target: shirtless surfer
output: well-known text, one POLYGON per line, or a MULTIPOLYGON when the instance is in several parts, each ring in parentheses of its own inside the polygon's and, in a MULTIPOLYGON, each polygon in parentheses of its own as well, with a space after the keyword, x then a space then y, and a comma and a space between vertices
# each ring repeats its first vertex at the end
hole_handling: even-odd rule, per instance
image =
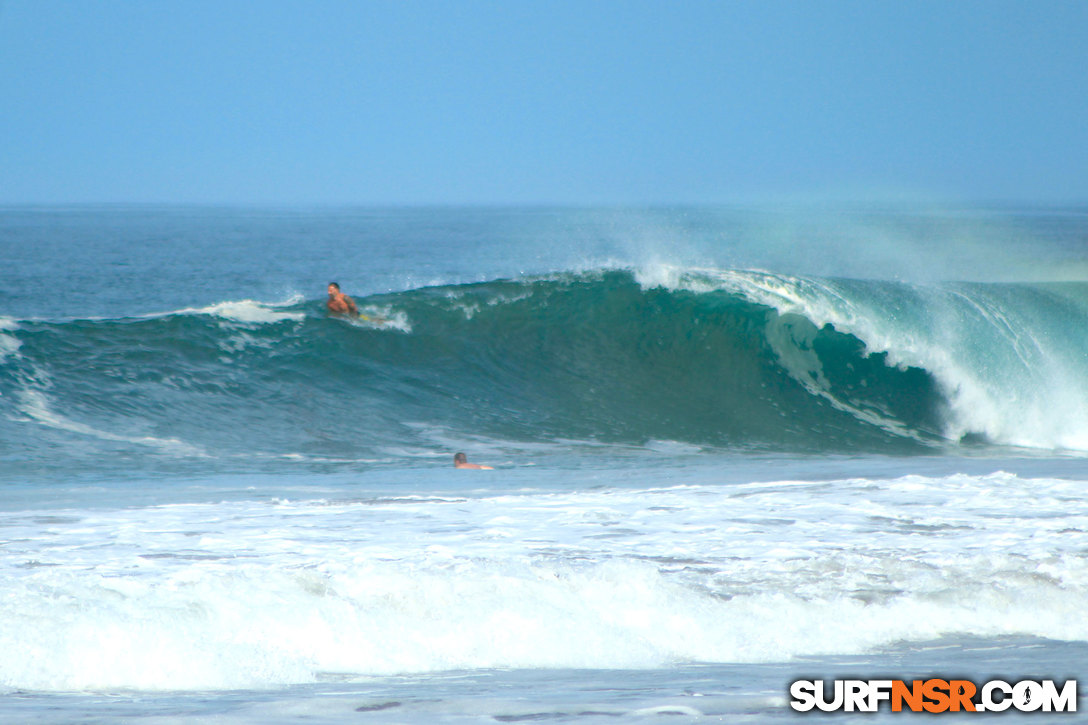
POLYGON ((454 457, 454 464, 456 468, 461 469, 493 470, 493 467, 471 463, 467 462, 466 454, 462 452, 457 452, 454 457))
POLYGON ((348 296, 341 292, 339 284, 335 282, 331 282, 328 286, 328 296, 327 307, 330 313, 335 314, 348 314, 352 316, 359 316, 358 310, 353 300, 348 296))

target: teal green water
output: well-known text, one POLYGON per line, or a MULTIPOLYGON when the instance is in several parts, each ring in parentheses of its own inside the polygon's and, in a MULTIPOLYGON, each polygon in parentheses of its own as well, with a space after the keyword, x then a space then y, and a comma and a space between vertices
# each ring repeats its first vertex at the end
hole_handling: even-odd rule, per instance
POLYGON ((0 362, 0 421, 10 462, 59 465, 51 451, 64 446, 69 464, 81 468, 141 465, 138 460, 179 468, 232 470, 252 459, 367 460, 395 463, 434 445, 428 436, 438 428, 455 437, 485 437, 497 447, 574 441, 636 445, 665 440, 729 450, 794 453, 919 453, 969 444, 1074 449, 1088 437, 1084 412, 1060 421, 1024 416, 1054 401, 1083 398, 1088 372, 1083 311, 1087 285, 935 284, 840 280, 684 270, 669 284, 639 280, 640 271, 611 270, 438 286, 357 298, 371 321, 330 318, 316 298, 274 305, 251 302, 226 303, 144 317, 12 321, 3 333, 8 352, 0 362))
POLYGON ((835 676, 1084 677, 1088 421, 1088 219, 1083 210, 465 209, 88 208, 0 209, 0 652, 0 720, 120 722, 212 718, 226 722, 556 722, 784 720, 790 679, 835 676), (369 319, 351 320, 325 314, 324 288, 337 279, 369 319), (459 449, 495 471, 455 471, 450 456, 459 449))

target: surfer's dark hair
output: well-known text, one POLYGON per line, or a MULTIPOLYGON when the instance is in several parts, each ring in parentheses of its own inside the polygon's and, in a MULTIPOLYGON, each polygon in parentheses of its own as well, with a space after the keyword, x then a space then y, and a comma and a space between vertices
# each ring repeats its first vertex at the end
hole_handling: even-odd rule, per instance
POLYGON ((340 289, 340 285, 336 282, 331 282, 330 281, 329 286, 335 287, 339 292, 340 289))
POLYGON ((454 459, 455 463, 459 462, 462 463, 467 462, 466 454, 462 452, 455 453, 454 459))

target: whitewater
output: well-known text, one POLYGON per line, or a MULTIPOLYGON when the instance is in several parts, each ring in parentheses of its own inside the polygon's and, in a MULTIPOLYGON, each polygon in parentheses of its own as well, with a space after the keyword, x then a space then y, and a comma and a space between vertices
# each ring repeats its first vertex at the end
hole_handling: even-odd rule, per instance
POLYGON ((1084 678, 1088 646, 1088 325, 1088 214, 1074 209, 296 209, 167 207, 0 208, 0 716, 7 722, 444 722, 787 721, 789 682, 814 677, 1084 678), (324 312, 324 285, 336 279, 368 319, 333 318, 324 312), (455 451, 496 470, 455 471, 455 451))

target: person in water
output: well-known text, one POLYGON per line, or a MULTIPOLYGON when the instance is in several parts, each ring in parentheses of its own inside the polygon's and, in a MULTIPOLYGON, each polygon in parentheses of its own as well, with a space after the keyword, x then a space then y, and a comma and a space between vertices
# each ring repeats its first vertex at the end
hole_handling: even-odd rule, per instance
POLYGON ((358 310, 353 300, 348 296, 341 292, 338 282, 331 282, 328 286, 328 296, 327 307, 330 313, 335 314, 345 314, 353 316, 359 316, 358 310))
POLYGON ((462 452, 457 452, 454 457, 454 464, 456 468, 462 469, 495 470, 489 466, 470 463, 467 460, 466 454, 462 452))

